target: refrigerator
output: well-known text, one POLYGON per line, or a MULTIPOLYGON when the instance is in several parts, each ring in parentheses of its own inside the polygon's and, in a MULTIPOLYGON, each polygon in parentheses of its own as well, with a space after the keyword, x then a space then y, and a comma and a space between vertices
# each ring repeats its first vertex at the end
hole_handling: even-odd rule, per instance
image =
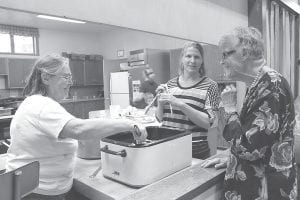
POLYGON ((110 105, 120 105, 121 108, 125 108, 130 105, 130 86, 129 75, 128 71, 124 71, 126 72, 118 72, 110 73, 110 105))
POLYGON ((153 69, 156 75, 155 80, 158 84, 165 83, 170 79, 170 59, 168 50, 146 49, 140 49, 142 50, 132 51, 128 58, 120 59, 103 59, 103 72, 104 86, 105 108, 108 109, 110 105, 119 105, 123 108, 125 108, 129 105, 133 105, 132 103, 133 95, 138 92, 138 88, 139 84, 143 81, 143 70, 149 67, 153 69), (124 65, 128 65, 127 69, 124 69, 124 65))
POLYGON ((120 105, 121 108, 125 108, 130 105, 131 105, 132 107, 133 103, 134 96, 139 94, 139 89, 141 84, 142 78, 143 80, 142 75, 143 70, 147 68, 149 66, 141 66, 141 67, 125 71, 115 72, 111 72, 110 74, 109 91, 110 105, 120 105))

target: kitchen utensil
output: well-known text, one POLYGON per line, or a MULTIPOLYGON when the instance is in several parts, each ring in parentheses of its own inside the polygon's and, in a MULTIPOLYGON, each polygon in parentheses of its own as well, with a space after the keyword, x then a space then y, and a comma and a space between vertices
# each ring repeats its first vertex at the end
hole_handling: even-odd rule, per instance
POLYGON ((150 109, 154 104, 157 98, 157 95, 156 95, 148 106, 146 106, 144 114, 146 115, 150 109))
POLYGON ((191 165, 192 157, 192 137, 190 133, 180 129, 172 129, 164 127, 150 126, 146 128, 148 135, 147 140, 140 144, 135 144, 132 132, 123 132, 103 138, 100 142, 102 147, 101 150, 101 156, 102 172, 105 177, 125 184, 134 187, 141 187, 157 181, 173 173, 191 165))
MULTIPOLYGON (((171 115, 173 115, 173 109, 171 104, 169 104, 170 108, 171 115)), ((167 84, 165 84, 166 86, 166 91, 169 95, 170 93, 170 92, 167 84)))
POLYGON ((93 174, 88 177, 92 179, 96 177, 99 172, 102 168, 101 164, 93 173, 93 174))

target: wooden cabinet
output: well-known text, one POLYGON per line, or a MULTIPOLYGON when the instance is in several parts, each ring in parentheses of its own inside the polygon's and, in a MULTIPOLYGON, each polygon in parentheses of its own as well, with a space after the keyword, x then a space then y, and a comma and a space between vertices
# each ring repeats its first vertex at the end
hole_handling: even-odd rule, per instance
POLYGON ((62 105, 67 111, 77 118, 88 119, 88 113, 91 111, 104 109, 104 99, 98 99, 100 100, 96 100, 78 101, 74 102, 64 103, 62 105))
POLYGON ((73 78, 73 85, 78 86, 84 85, 84 69, 85 55, 73 54, 71 54, 69 61, 69 63, 73 78))
POLYGON ((89 59, 85 60, 85 85, 103 85, 103 59, 101 58, 99 59, 95 59, 91 60, 89 59))
POLYGON ((212 79, 216 81, 220 80, 224 80, 224 74, 223 69, 220 63, 221 58, 221 54, 219 50, 218 46, 212 45, 205 45, 203 46, 204 52, 204 61, 206 73, 207 76, 212 79))
POLYGON ((180 48, 178 49, 174 49, 170 50, 170 77, 171 79, 177 76, 178 76, 178 70, 180 66, 180 57, 182 49, 180 48))
POLYGON ((26 80, 28 76, 31 71, 35 61, 35 59, 15 58, 8 58, 8 87, 11 88, 21 88, 25 87, 26 83, 26 80))
POLYGON ((85 86, 94 85, 103 85, 103 57, 100 55, 91 55, 75 54, 71 54, 63 53, 63 56, 68 57, 69 59, 70 68, 72 73, 73 79, 73 85, 76 86, 82 86, 87 85, 85 86))
POLYGON ((0 75, 7 75, 8 73, 8 69, 7 58, 0 58, 0 75))
POLYGON ((104 99, 102 99, 100 100, 87 101, 89 102, 85 103, 84 110, 84 117, 85 119, 89 118, 88 112, 89 113, 91 111, 99 110, 103 110, 104 108, 104 99))

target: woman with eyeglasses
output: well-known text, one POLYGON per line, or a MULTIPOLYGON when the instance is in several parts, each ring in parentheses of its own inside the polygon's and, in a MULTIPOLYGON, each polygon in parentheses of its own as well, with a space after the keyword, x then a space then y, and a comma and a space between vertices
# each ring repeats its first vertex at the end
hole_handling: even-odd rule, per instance
MULTIPOLYGON (((59 103, 63 99, 68 96, 69 89, 72 84, 72 78, 68 60, 58 55, 46 55, 38 60, 35 64, 23 92, 26 97, 17 110, 11 122, 10 131, 11 143, 7 153, 7 157, 6 170, 9 171, 36 160, 40 162, 39 187, 32 193, 25 197, 24 200, 42 200, 46 199, 57 200, 64 200, 72 186, 75 163, 75 157, 77 149, 77 140, 92 139, 99 140, 103 137, 120 132, 127 131, 136 131, 136 125, 133 121, 120 119, 80 119, 73 116, 64 109, 59 103)), ((144 127, 139 125, 142 134, 141 139, 147 135, 144 127)))
POLYGON ((163 126, 184 129, 192 132, 192 150, 194 158, 204 159, 210 156, 210 150, 207 139, 208 129, 214 127, 217 123, 218 108, 220 100, 217 83, 205 75, 204 58, 204 54, 203 47, 198 42, 186 42, 181 53, 180 62, 179 75, 169 81, 165 84, 161 85, 157 88, 157 92, 160 93, 158 99, 158 106, 156 114, 157 119, 162 122, 163 126))
POLYGON ((221 63, 227 72, 228 78, 239 81, 243 81, 247 85, 247 90, 242 109, 240 113, 233 112, 226 115, 226 124, 223 133, 223 137, 231 144, 229 158, 219 158, 206 160, 202 166, 205 167, 214 166, 218 168, 227 166, 224 183, 224 200, 233 199, 252 200, 256 199, 285 200, 297 199, 297 174, 293 148, 294 142, 294 133, 295 115, 293 97, 290 87, 287 81, 281 74, 267 66, 264 56, 264 46, 261 34, 258 30, 252 27, 238 27, 228 34, 224 35, 219 42, 220 49, 223 53, 223 58, 221 63))

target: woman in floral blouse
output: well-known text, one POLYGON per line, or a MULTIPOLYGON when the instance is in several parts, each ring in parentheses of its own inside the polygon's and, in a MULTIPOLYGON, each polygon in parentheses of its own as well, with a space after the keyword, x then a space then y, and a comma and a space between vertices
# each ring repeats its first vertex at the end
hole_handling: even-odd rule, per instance
POLYGON ((293 98, 289 85, 285 78, 280 74, 267 66, 263 56, 264 52, 263 43, 260 32, 254 28, 247 28, 239 27, 221 38, 219 45, 223 55, 221 63, 227 72, 228 77, 232 79, 245 82, 248 89, 241 112, 238 116, 237 113, 229 113, 226 118, 227 123, 224 129, 223 134, 224 138, 231 144, 229 159, 224 159, 218 158, 205 161, 202 166, 204 167, 213 166, 219 168, 227 165, 224 186, 224 199, 229 200, 274 200, 297 199, 297 181, 296 166, 294 157, 293 146, 294 141, 293 130, 295 122, 295 116, 293 98))

